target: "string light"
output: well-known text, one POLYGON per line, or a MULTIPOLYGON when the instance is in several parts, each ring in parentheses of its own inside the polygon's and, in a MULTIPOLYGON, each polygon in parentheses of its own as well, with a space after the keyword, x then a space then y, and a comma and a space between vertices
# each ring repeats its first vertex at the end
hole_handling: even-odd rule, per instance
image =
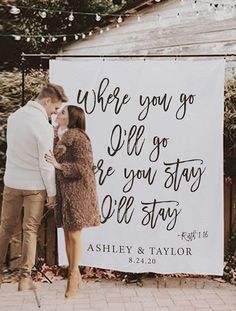
MULTIPOLYGON (((21 12, 21 8, 23 10, 31 10, 36 12, 40 12, 41 17, 44 18, 47 16, 47 13, 54 13, 63 14, 61 13, 67 14, 71 14, 72 12, 65 10, 44 9, 35 7, 25 6, 18 5, 17 8, 14 4, 10 9, 9 12, 14 15, 14 14, 18 14, 21 12)), ((191 5, 195 8, 198 2, 212 6, 221 6, 223 10, 224 9, 231 8, 234 10, 236 7, 236 5, 232 5, 231 3, 212 3, 212 1, 202 0, 194 0, 191 5)), ((103 17, 118 17, 121 15, 119 14, 112 13, 102 14, 96 13, 96 20, 103 17)), ((90 16, 95 14, 94 13, 88 12, 74 11, 72 15, 73 16, 75 15, 73 14, 80 15, 90 16)), ((136 13, 131 13, 127 12, 123 14, 124 18, 126 16, 136 16, 136 13)), ((181 4, 187 2, 184 0, 180 0, 181 4)), ((0 4, 1 7, 7 7, 7 5, 0 4)), ((155 0, 155 2, 159 3, 162 1, 160 0, 155 0)))
POLYGON ((216 15, 219 13, 219 5, 214 5, 214 11, 216 15))
POLYGON ((123 20, 121 16, 119 16, 117 20, 118 23, 122 23, 123 20))
POLYGON ((192 4, 193 9, 196 9, 197 3, 197 1, 195 0, 192 4))
POLYGON ((20 13, 20 9, 15 6, 12 6, 9 12, 14 15, 16 15, 20 13))
POLYGON ((42 16, 40 17, 44 19, 45 17, 46 19, 47 13, 44 11, 40 12, 39 11, 39 15, 42 16))
MULTIPOLYGON (((42 18, 46 18, 49 12, 57 12, 58 14, 65 13, 70 14, 65 18, 72 22, 75 18, 75 14, 91 15, 95 16, 96 21, 100 21, 103 16, 113 16, 117 17, 117 23, 112 26, 119 28, 125 16, 135 16, 138 22, 142 21, 141 20, 141 16, 133 13, 125 13, 121 15, 113 14, 88 13, 84 12, 67 11, 49 10, 45 9, 45 10, 34 8, 29 8, 23 7, 26 9, 31 9, 37 12, 42 18)), ((16 34, 4 35, 0 35, 0 36, 4 36, 13 37, 17 41, 24 39, 26 42, 30 42, 32 38, 40 40, 45 43, 46 39, 54 43, 58 38, 62 38, 64 42, 71 38, 77 40, 81 37, 83 39, 87 38, 85 33, 78 34, 54 34, 52 38, 49 34, 44 36, 38 35, 20 35, 16 34)), ((195 0, 191 1, 193 9, 196 9, 199 3, 204 3, 207 7, 209 11, 215 13, 216 15, 224 12, 231 14, 235 14, 236 10, 236 4, 234 5, 226 3, 221 4, 217 3, 209 2, 205 0, 195 0)), ((22 8, 21 6, 11 6, 9 12, 14 15, 19 14, 22 8)), ((107 26, 106 28, 98 30, 101 34, 105 31, 109 31, 111 29, 107 26)), ((163 17, 159 14, 157 14, 157 20, 160 25, 163 17)), ((182 19, 182 14, 179 12, 176 14, 178 22, 182 19)), ((196 18, 200 17, 200 7, 198 10, 194 12, 196 18)), ((92 31, 88 31, 88 36, 92 36, 92 31)), ((182 4, 186 2, 185 0, 179 0, 182 4)), ((160 29, 159 34, 163 33, 160 29)), ((69 22, 68 26, 72 24, 69 22)), ((45 31, 46 29, 47 25, 45 25, 45 31)), ((162 2, 157 0, 156 2, 162 2)), ((0 5, 0 7, 4 5, 0 5)))
POLYGON ((70 22, 71 20, 71 22, 74 21, 74 17, 73 12, 71 12, 68 18, 70 22))
POLYGON ((14 35, 14 39, 17 41, 21 40, 21 36, 19 35, 14 35))
MULTIPOLYGON (((35 7, 25 6, 18 5, 18 7, 14 6, 11 6, 10 11, 10 13, 15 14, 19 14, 21 10, 19 9, 26 10, 30 10, 36 12, 42 12, 42 11, 46 13, 58 13, 60 16, 63 12, 63 14, 71 14, 71 12, 67 10, 51 9, 44 9, 35 7)), ((98 18, 99 20, 100 21, 102 17, 119 17, 120 15, 121 14, 109 13, 103 13, 105 14, 95 13, 97 14, 91 12, 73 11, 73 15, 76 14, 76 15, 93 16, 95 15, 95 18, 98 18)), ((132 14, 128 13, 124 13, 124 16, 129 16, 132 14)), ((7 7, 7 5, 1 4, 0 5, 2 7, 7 7)))
POLYGON ((101 21, 101 17, 98 13, 97 15, 96 13, 95 18, 97 22, 101 21))
POLYGON ((212 2, 211 4, 210 2, 209 9, 208 8, 209 12, 212 12, 214 10, 212 2))

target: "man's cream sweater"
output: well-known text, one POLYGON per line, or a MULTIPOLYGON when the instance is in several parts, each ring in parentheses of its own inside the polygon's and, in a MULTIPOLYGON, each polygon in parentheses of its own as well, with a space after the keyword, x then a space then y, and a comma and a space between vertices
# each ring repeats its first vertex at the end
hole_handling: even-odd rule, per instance
POLYGON ((54 196, 56 193, 55 178, 55 170, 52 164, 47 163, 44 156, 49 150, 53 150, 53 144, 54 136, 53 127, 49 124, 47 114, 42 105, 35 101, 29 101, 26 105, 15 112, 8 117, 7 134, 7 154, 6 169, 4 177, 4 182, 6 186, 17 189, 32 190, 41 190, 46 189, 48 196, 54 196))

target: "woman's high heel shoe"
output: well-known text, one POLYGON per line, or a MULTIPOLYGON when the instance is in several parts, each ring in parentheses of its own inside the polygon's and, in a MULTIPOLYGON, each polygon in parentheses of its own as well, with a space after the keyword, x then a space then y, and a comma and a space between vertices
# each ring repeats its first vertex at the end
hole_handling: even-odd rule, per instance
POLYGON ((65 297, 68 298, 75 296, 77 294, 77 290, 81 285, 82 279, 81 275, 79 271, 70 271, 69 274, 68 278, 67 287, 65 294, 65 297))

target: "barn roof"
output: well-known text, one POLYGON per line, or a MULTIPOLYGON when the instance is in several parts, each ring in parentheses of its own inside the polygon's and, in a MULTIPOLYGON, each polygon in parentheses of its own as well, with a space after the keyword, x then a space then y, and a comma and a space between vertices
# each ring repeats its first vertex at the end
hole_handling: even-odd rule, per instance
POLYGON ((60 52, 61 54, 92 55, 138 55, 143 54, 147 55, 166 54, 197 54, 236 53, 236 0, 228 0, 218 1, 219 5, 215 1, 201 0, 194 1, 186 0, 164 0, 157 2, 153 0, 147 1, 138 1, 134 7, 128 9, 124 14, 131 15, 124 18, 123 22, 119 24, 115 21, 110 19, 101 29, 94 29, 94 34, 83 39, 70 44, 65 45, 60 52))

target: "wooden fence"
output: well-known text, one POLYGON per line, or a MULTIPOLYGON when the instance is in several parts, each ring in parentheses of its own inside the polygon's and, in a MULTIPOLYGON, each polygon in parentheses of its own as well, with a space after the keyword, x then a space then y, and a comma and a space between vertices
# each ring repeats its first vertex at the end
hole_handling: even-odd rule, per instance
MULTIPOLYGON (((42 260, 49 265, 53 265, 58 263, 57 248, 57 233, 54 221, 54 215, 52 211, 45 209, 44 214, 45 216, 42 220, 39 230, 37 248, 37 256, 38 260, 42 260)), ((227 248, 229 239, 232 234, 236 232, 236 179, 230 184, 225 184, 224 189, 224 233, 225 251, 227 248)), ((15 234, 10 243, 6 262, 8 266, 12 269, 17 268, 21 259, 17 257, 21 254, 22 235, 21 222, 15 230, 15 234)))

